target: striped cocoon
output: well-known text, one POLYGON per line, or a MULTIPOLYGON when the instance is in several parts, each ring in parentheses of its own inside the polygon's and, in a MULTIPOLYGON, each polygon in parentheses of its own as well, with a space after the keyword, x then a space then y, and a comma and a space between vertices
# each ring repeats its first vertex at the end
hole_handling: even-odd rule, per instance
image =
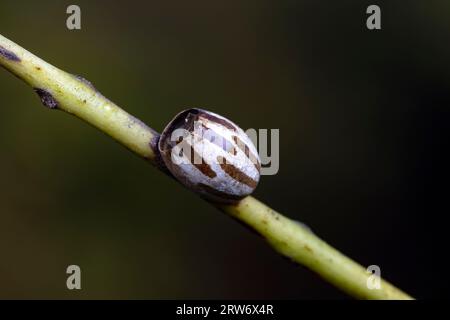
POLYGON ((259 182, 261 164, 257 150, 250 139, 241 128, 224 117, 202 109, 188 109, 178 114, 166 127, 161 135, 158 146, 162 158, 169 171, 183 184, 209 200, 224 203, 233 203, 252 193, 259 182))

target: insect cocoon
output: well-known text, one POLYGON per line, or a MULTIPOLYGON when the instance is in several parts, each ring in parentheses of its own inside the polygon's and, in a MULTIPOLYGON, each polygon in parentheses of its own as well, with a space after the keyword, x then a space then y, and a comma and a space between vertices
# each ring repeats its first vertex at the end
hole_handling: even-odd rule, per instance
POLYGON ((188 109, 178 114, 165 128, 159 140, 158 147, 162 158, 169 171, 182 183, 189 188, 210 200, 227 203, 235 202, 252 193, 255 189, 259 181, 261 164, 257 150, 250 139, 241 128, 226 118, 211 112, 199 109, 188 109))

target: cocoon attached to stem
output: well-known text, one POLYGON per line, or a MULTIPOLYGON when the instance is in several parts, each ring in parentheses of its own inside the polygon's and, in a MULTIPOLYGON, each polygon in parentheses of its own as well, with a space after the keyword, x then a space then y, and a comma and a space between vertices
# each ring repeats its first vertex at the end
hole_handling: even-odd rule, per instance
POLYGON ((162 159, 169 170, 180 182, 206 199, 221 203, 234 203, 251 194, 255 189, 259 181, 261 165, 257 150, 250 139, 241 128, 227 119, 214 113, 200 109, 188 109, 178 114, 167 126, 164 130, 159 141, 158 148, 162 159))
POLYGON ((6 38, 0 35, 0 65, 30 85, 38 95, 44 105, 51 109, 66 111, 89 123, 116 140, 134 153, 149 161, 161 171, 169 173, 190 189, 200 194, 216 207, 254 229, 268 242, 275 251, 308 268, 330 283, 352 296, 365 299, 412 299, 410 296, 381 278, 379 289, 372 289, 367 285, 373 275, 360 265, 328 245, 315 234, 300 224, 278 213, 263 203, 248 195, 254 190, 259 179, 259 159, 255 148, 239 127, 230 121, 211 112, 198 109, 187 110, 180 114, 170 123, 161 136, 154 130, 113 103, 97 91, 91 83, 82 78, 63 71, 47 63, 6 38), (175 166, 170 157, 175 146, 169 138, 175 127, 183 127, 179 120, 186 121, 189 136, 201 141, 199 145, 208 148, 203 155, 209 168, 195 163, 187 163, 188 167, 175 166), (208 139, 198 134, 188 125, 195 119, 206 128, 198 130, 210 129, 219 131, 208 139), (213 136, 224 138, 230 144, 215 144, 213 136))

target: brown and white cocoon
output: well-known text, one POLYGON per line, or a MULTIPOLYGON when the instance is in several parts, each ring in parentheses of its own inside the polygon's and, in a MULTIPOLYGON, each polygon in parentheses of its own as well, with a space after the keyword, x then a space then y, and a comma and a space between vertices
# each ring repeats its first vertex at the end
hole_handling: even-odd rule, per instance
POLYGON ((160 138, 158 146, 162 158, 169 171, 184 185, 208 199, 216 202, 231 203, 240 200, 254 191, 259 181, 260 175, 260 159, 256 148, 244 131, 231 121, 217 114, 200 109, 188 109, 178 114, 165 128, 160 138))

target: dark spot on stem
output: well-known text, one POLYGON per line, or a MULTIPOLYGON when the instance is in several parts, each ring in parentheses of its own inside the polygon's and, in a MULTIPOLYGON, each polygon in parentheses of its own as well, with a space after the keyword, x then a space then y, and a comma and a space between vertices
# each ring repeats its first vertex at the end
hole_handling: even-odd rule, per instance
POLYGON ((304 249, 309 252, 312 253, 313 253, 313 251, 308 245, 304 245, 304 249))
POLYGON ((16 62, 20 62, 21 60, 16 54, 9 50, 1 46, 0 47, 0 55, 8 60, 16 62))
POLYGON ((58 103, 57 102, 51 93, 46 90, 38 88, 34 88, 34 90, 39 96, 43 105, 51 109, 55 109, 58 107, 58 103))

